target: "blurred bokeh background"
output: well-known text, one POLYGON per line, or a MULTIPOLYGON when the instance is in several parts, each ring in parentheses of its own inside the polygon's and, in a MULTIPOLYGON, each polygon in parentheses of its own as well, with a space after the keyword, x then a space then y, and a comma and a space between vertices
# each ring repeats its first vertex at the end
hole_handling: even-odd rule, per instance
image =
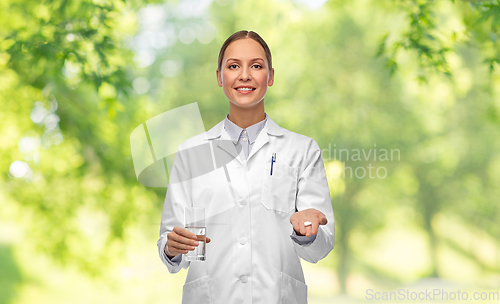
POLYGON ((256 31, 265 39, 272 50, 276 81, 265 96, 266 112, 283 127, 314 138, 323 150, 336 220, 336 248, 318 264, 303 263, 311 303, 368 302, 368 293, 407 290, 418 292, 435 288, 450 292, 500 292, 500 1, 357 0, 265 0, 249 1, 215 0, 144 1, 96 0, 1 0, 0 9, 0 304, 48 303, 179 303, 186 271, 171 276, 159 259, 156 247, 165 188, 146 188, 137 182, 131 157, 129 137, 133 129, 149 118, 182 105, 197 102, 207 130, 223 119, 228 110, 228 101, 215 81, 219 48, 230 34, 243 29, 256 31))

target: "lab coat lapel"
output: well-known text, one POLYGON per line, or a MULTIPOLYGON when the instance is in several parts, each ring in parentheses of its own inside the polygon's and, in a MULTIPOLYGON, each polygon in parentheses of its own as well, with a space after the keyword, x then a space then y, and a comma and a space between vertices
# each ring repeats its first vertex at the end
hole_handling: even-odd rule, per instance
POLYGON ((266 130, 265 131, 265 127, 259 134, 255 142, 254 141, 254 145, 251 150, 249 155, 248 160, 250 160, 254 154, 258 151, 265 145, 269 142, 269 137, 266 130))
MULTIPOLYGON (((213 128, 206 132, 206 141, 214 140, 214 146, 226 152, 234 158, 238 159, 238 152, 235 146, 231 140, 229 135, 224 129, 224 120, 213 127, 213 128)), ((216 153, 218 152, 213 151, 216 153)))
POLYGON ((225 130, 223 130, 220 139, 222 140, 215 140, 215 144, 221 149, 230 154, 233 158, 238 159, 238 154, 239 154, 234 144, 225 130))
POLYGON ((248 160, 270 141, 270 139, 269 135, 277 137, 285 135, 284 134, 283 129, 275 122, 268 116, 267 117, 267 121, 264 127, 261 131, 256 140, 253 147, 252 147, 248 160))

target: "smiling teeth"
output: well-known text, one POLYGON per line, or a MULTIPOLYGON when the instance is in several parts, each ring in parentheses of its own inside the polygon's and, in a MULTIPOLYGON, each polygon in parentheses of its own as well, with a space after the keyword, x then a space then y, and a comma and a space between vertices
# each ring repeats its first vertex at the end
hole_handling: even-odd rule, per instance
POLYGON ((237 88, 237 90, 242 91, 251 91, 254 89, 250 88, 237 88))

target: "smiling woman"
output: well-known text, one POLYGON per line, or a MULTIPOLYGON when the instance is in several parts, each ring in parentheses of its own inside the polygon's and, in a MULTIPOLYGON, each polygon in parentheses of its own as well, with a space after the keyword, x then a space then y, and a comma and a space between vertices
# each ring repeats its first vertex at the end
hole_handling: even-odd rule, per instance
POLYGON ((273 85, 274 79, 274 70, 272 67, 271 53, 266 43, 259 35, 254 32, 240 31, 229 38, 223 45, 219 54, 219 64, 216 72, 219 87, 222 87, 226 96, 230 100, 229 111, 229 119, 244 129, 256 122, 264 119, 264 98, 268 87, 273 85), (254 118, 252 114, 259 115, 254 118))
POLYGON ((229 37, 223 45, 219 54, 217 80, 229 101, 229 115, 209 131, 189 139, 179 146, 179 150, 186 153, 176 153, 172 173, 191 177, 197 166, 193 161, 199 156, 189 157, 189 152, 210 142, 211 155, 231 157, 225 166, 216 166, 217 160, 211 172, 184 182, 172 182, 175 178, 170 177, 164 204, 158 246, 160 257, 171 273, 176 273, 182 268, 190 268, 183 290, 183 303, 295 303, 302 304, 307 303, 307 289, 299 258, 315 263, 326 256, 334 247, 334 218, 326 176, 320 148, 313 139, 282 128, 264 112, 264 100, 268 87, 272 86, 274 79, 270 49, 256 32, 240 31, 229 37), (206 257, 203 262, 188 260, 185 254, 204 244, 194 234, 183 228, 182 215, 185 207, 191 205, 204 207, 208 216, 206 220, 206 257))

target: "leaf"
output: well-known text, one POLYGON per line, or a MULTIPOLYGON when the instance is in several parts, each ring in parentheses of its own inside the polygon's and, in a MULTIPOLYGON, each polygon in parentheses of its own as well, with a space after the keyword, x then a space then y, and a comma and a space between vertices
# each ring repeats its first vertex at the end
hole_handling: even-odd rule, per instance
POLYGON ((387 41, 389 34, 387 31, 386 33, 382 35, 379 39, 379 41, 377 49, 376 57, 378 57, 382 56, 385 52, 386 48, 385 45, 387 41))
POLYGON ((492 16, 493 14, 492 27, 500 26, 500 6, 496 6, 498 7, 492 8, 493 11, 492 16))
POLYGON ((486 22, 489 18, 493 16, 493 21, 492 25, 495 26, 499 24, 500 24, 500 20, 498 20, 500 13, 500 6, 496 5, 483 5, 481 6, 487 9, 485 10, 480 12, 480 16, 473 25, 478 25, 481 23, 486 22))
POLYGON ((393 75, 398 68, 398 66, 397 62, 393 59, 389 59, 386 64, 387 68, 388 68, 391 75, 393 75))

